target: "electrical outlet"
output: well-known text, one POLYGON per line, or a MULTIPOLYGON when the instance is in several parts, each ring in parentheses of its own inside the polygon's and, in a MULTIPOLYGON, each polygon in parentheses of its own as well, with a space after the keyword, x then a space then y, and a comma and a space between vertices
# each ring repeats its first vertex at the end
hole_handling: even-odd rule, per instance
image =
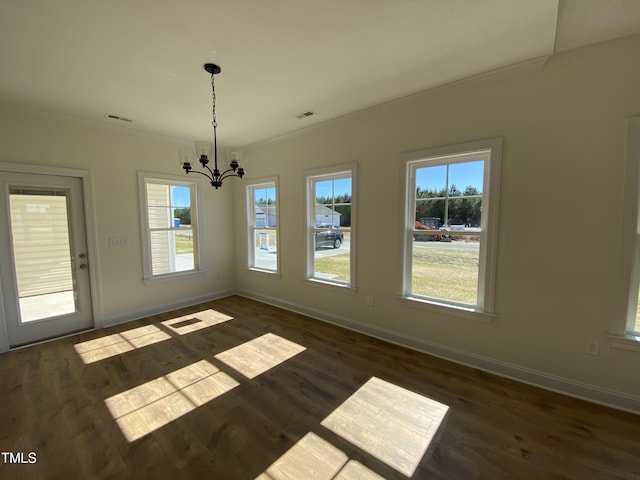
POLYGON ((599 354, 599 342, 597 341, 592 340, 587 342, 587 350, 586 350, 588 354, 596 356, 599 354))
POLYGON ((372 296, 368 296, 367 299, 367 305, 369 306, 373 306, 374 304, 374 297, 372 296))

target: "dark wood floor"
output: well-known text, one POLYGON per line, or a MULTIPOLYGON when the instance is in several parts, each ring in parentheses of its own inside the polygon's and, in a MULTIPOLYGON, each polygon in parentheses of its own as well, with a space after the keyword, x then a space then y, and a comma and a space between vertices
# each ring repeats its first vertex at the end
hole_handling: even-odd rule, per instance
POLYGON ((415 352, 240 297, 231 297, 199 306, 0 355, 0 452, 24 453, 23 464, 0 462, 0 479, 87 479, 91 478, 138 479, 302 479, 306 478, 551 479, 640 479, 640 417, 555 394, 415 352))

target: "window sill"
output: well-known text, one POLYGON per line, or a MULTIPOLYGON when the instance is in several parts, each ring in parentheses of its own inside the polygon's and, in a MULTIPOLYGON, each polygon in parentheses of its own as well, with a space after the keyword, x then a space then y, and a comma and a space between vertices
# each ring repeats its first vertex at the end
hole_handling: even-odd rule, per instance
POLYGON ((313 278, 309 278, 305 280, 307 284, 312 286, 353 295, 357 294, 357 289, 350 285, 338 283, 331 282, 313 278))
POLYGON ((411 307, 447 315, 484 323, 493 323, 497 314, 484 311, 470 307, 466 307, 438 302, 414 297, 400 296, 396 298, 401 302, 411 307))
POLYGON ((142 279, 145 285, 174 280, 185 279, 192 277, 197 277, 204 276, 207 272, 207 270, 190 270, 192 271, 179 272, 166 274, 147 278, 142 279))
POLYGON ((610 335, 610 343, 612 348, 628 350, 640 352, 640 336, 627 334, 625 335, 610 335))
POLYGON ((255 267, 248 267, 248 271, 259 274, 260 275, 268 276, 273 278, 274 277, 280 278, 281 276, 279 272, 271 270, 263 269, 255 267))

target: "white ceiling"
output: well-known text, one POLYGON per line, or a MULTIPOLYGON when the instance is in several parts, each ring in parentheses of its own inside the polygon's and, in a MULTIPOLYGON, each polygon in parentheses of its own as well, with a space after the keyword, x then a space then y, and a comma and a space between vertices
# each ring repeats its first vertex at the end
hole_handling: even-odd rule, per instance
POLYGON ((240 146, 287 133, 320 122, 470 76, 599 41, 640 32, 640 0, 322 0, 0 0, 0 103, 42 110, 190 141, 211 138, 211 81, 201 65, 208 62, 220 64, 223 73, 216 77, 218 137, 221 146, 240 146), (131 124, 105 118, 105 113, 130 118, 131 124), (299 121, 294 115, 311 109, 317 114, 299 121))

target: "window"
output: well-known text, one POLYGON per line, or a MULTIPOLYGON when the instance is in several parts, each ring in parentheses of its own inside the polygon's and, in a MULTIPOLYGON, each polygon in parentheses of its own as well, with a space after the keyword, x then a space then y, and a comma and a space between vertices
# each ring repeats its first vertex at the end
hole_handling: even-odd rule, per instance
POLYGON ((625 327, 625 335, 635 336, 640 338, 640 291, 640 267, 638 264, 638 257, 640 257, 640 241, 636 241, 634 273, 632 281, 632 290, 629 301, 629 310, 625 327))
POLYGON ((307 278, 313 281, 345 287, 354 287, 355 265, 353 252, 355 227, 355 164, 346 167, 325 169, 307 173, 307 278))
POLYGON ((278 242, 278 226, 277 179, 268 179, 246 185, 247 196, 248 250, 248 268, 268 272, 279 273, 278 242))
POLYGON ((404 156, 406 171, 406 212, 403 296, 415 300, 479 312, 493 313, 498 194, 501 140, 496 139, 409 153, 404 156))
POLYGON ((146 279, 179 273, 199 270, 196 198, 196 184, 179 180, 173 177, 139 173, 143 231, 144 274, 146 279))
POLYGON ((625 314, 619 316, 612 326, 612 346, 622 348, 640 350, 640 203, 640 117, 635 117, 628 120, 627 127, 627 169, 625 191, 625 207, 622 225, 626 228, 622 236, 620 272, 621 276, 621 282, 623 286, 620 290, 626 293, 624 309, 625 314))

